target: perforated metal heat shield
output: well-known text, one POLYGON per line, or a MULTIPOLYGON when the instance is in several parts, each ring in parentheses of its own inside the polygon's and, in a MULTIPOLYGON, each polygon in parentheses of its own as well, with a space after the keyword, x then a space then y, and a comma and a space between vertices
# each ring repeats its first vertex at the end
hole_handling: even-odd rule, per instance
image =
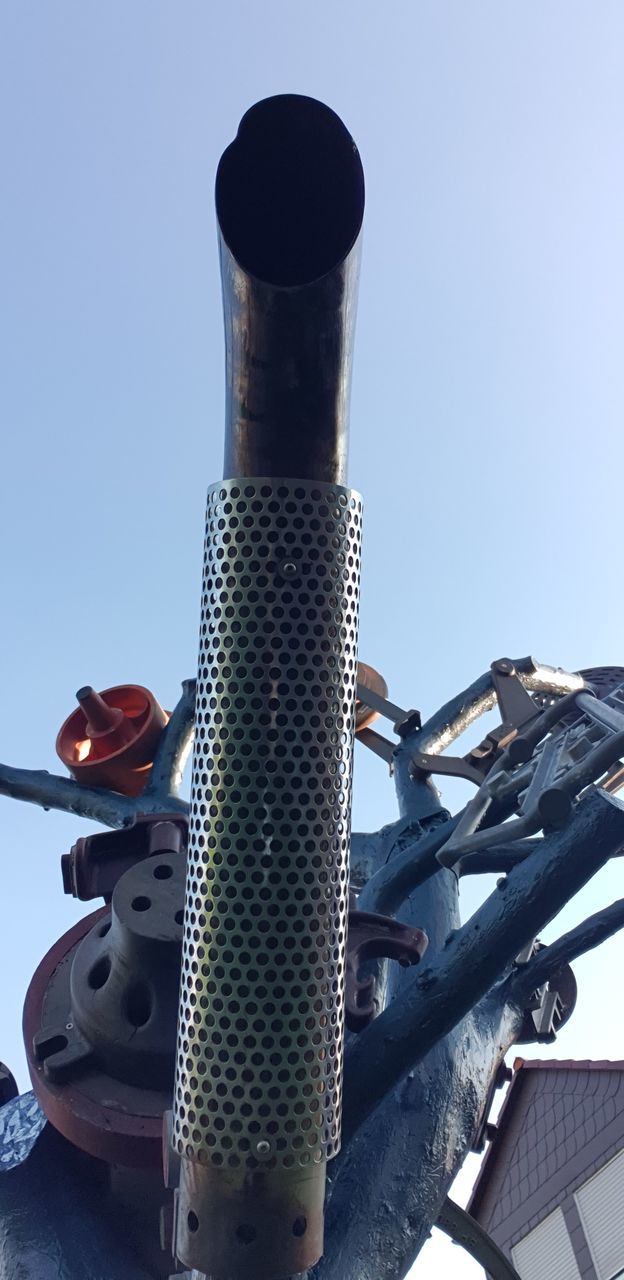
POLYGON ((182 1159, 177 1221, 177 1254, 185 1264, 214 1276, 289 1275, 307 1268, 321 1254, 324 1163, 339 1147, 351 773, 357 662, 357 630, 362 502, 354 492, 334 485, 278 479, 221 481, 208 494, 177 1071, 174 1105, 174 1143, 182 1159))

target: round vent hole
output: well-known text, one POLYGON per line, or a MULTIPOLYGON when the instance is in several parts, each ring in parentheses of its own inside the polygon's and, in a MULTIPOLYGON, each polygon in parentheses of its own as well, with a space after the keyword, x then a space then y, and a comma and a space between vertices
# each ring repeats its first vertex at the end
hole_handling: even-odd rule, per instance
POLYGON ((124 1004, 126 1017, 131 1024, 137 1028, 145 1025, 149 1020, 152 1010, 152 1000, 149 988, 141 983, 137 983, 126 991, 124 1004))
POLYGON ((99 990, 106 984, 111 970, 111 959, 106 955, 100 958, 92 967, 89 973, 88 978, 89 985, 92 990, 99 990))

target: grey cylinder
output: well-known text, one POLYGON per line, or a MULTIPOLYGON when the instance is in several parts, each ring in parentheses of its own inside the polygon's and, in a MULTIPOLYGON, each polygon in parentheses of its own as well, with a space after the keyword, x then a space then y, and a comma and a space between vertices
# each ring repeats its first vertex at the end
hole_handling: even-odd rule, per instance
POLYGON ((177 1068, 174 1102, 174 1144, 181 1157, 176 1252, 185 1265, 226 1280, 292 1274, 312 1266, 322 1252, 322 1212, 325 1163, 339 1148, 352 753, 357 670, 357 633, 362 505, 357 494, 340 486, 292 479, 243 479, 221 481, 208 494, 177 1068))

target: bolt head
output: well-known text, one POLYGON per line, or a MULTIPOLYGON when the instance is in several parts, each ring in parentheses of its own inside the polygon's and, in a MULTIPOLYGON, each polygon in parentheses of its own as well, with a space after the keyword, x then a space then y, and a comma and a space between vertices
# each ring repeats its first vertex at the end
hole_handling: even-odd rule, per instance
POLYGON ((257 1155, 261 1157, 265 1157, 270 1154, 271 1150, 271 1144, 265 1140, 260 1140, 256 1145, 256 1151, 257 1155))
POLYGON ((298 569, 297 565, 293 562, 287 561, 282 564, 281 569, 282 576, 288 578, 292 578, 297 575, 298 569))
POLYGON ((495 670, 501 674, 511 674, 514 670, 512 662, 506 659, 496 661, 495 670))

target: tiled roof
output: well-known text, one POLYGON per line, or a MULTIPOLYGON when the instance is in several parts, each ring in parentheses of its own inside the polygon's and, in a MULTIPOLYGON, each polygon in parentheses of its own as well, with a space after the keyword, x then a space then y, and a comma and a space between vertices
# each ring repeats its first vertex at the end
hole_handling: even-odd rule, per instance
POLYGON ((518 1056, 514 1061, 514 1070, 527 1069, 552 1069, 591 1070, 624 1070, 624 1060, 580 1060, 538 1059, 526 1060, 518 1056))
POLYGON ((528 1070, 619 1071, 624 1071, 624 1060, 616 1060, 526 1059, 518 1057, 513 1061, 514 1075, 507 1091, 496 1125, 496 1133, 488 1148, 475 1183, 468 1206, 468 1212, 477 1218, 482 1199, 494 1170, 509 1124, 522 1090, 523 1074, 528 1070))

